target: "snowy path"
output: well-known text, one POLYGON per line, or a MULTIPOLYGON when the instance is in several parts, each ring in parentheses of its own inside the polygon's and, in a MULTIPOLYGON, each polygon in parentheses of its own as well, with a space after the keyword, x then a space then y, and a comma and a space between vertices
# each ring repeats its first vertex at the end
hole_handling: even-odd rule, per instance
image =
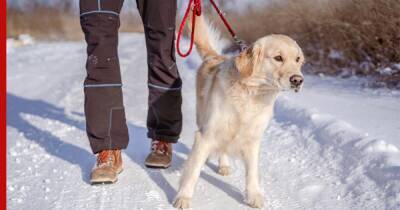
MULTIPOLYGON (((194 77, 199 61, 195 55, 179 63, 180 71, 184 81, 183 97, 184 127, 181 140, 175 147, 174 162, 171 168, 161 171, 144 168, 142 163, 149 149, 145 126, 147 94, 144 45, 144 39, 141 34, 121 34, 120 54, 124 83, 124 98, 131 138, 129 147, 124 153, 124 171, 115 185, 91 186, 87 179, 96 158, 90 152, 84 130, 82 82, 84 78, 84 43, 65 42, 61 43, 40 43, 12 50, 7 57, 8 110, 7 115, 8 159, 7 188, 9 209, 171 209, 171 202, 176 192, 182 164, 190 150, 193 141, 194 123, 194 77)), ((309 108, 311 104, 303 103, 300 107, 301 93, 295 96, 286 93, 277 101, 276 116, 266 132, 261 151, 260 169, 267 209, 400 209, 400 152, 396 146, 369 137, 349 124, 309 108)), ((243 202, 244 168, 239 160, 233 161, 233 174, 228 177, 222 177, 215 173, 217 163, 213 159, 204 168, 193 201, 193 209, 249 209, 243 202)), ((305 92, 308 100, 316 99, 321 107, 321 95, 310 86, 305 92)), ((394 119, 390 123, 400 123, 397 110, 385 111, 394 119)), ((399 98, 392 97, 387 100, 389 104, 399 103, 399 98)), ((395 137, 399 131, 392 126, 390 131, 395 137)))

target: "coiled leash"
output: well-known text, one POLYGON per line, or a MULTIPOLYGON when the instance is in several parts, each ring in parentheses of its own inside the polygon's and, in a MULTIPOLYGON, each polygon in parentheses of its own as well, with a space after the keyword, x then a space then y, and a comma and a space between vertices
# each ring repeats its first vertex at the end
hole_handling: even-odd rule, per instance
MULTIPOLYGON (((186 10, 178 31, 177 40, 176 44, 177 52, 181 57, 187 57, 191 52, 193 47, 194 41, 195 22, 196 16, 200 16, 202 12, 201 4, 201 0, 189 0, 189 2, 188 6, 186 10), (192 10, 192 26, 190 42, 189 48, 187 52, 183 53, 180 49, 180 42, 182 33, 188 17, 190 13, 190 10, 192 10)), ((230 25, 225 18, 223 14, 219 8, 216 4, 214 0, 210 0, 210 2, 216 11, 226 27, 231 35, 235 43, 240 47, 241 51, 245 50, 247 47, 246 43, 242 40, 238 38, 230 25)))

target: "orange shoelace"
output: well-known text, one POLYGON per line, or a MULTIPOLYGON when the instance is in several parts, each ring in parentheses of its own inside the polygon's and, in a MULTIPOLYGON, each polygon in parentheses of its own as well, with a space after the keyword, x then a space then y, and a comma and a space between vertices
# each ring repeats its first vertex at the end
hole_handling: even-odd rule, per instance
POLYGON ((152 143, 152 147, 151 147, 153 152, 157 152, 162 154, 166 154, 168 151, 169 147, 169 143, 167 142, 155 140, 153 140, 152 143))
POLYGON ((112 160, 112 150, 103 150, 105 151, 101 151, 98 155, 97 160, 97 165, 99 166, 103 164, 109 164, 112 160))

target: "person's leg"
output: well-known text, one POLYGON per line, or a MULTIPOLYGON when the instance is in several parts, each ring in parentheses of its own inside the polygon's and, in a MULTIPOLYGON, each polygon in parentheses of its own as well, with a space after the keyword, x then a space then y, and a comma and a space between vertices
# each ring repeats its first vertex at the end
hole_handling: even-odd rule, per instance
POLYGON ((151 139, 161 140, 170 143, 176 143, 179 137, 182 127, 182 117, 181 106, 182 102, 181 89, 182 82, 178 72, 176 64, 174 43, 175 35, 175 22, 177 6, 176 0, 137 0, 137 4, 143 23, 145 31, 146 43, 148 58, 148 87, 149 89, 147 127, 148 127, 148 137, 151 139))
POLYGON ((176 0, 137 0, 137 5, 144 25, 146 42, 148 66, 148 85, 149 91, 147 125, 148 131, 147 135, 152 141, 152 150, 145 161, 145 165, 149 167, 167 168, 171 165, 172 155, 172 143, 176 143, 179 137, 182 127, 182 117, 181 106, 182 102, 181 89, 182 82, 178 72, 176 64, 174 44, 175 34, 175 21, 177 6, 176 0))
POLYGON ((80 16, 81 26, 84 33, 87 44, 87 60, 86 64, 87 74, 84 84, 85 102, 86 129, 90 144, 93 153, 98 154, 97 167, 92 171, 91 178, 91 183, 102 183, 115 182, 117 179, 117 174, 122 171, 121 149, 126 149, 129 139, 123 104, 122 87, 120 71, 117 48, 118 44, 118 31, 120 23, 119 15, 124 0, 80 0, 80 16))
POLYGON ((127 147, 129 138, 125 117, 123 102, 121 77, 117 50, 118 42, 118 31, 120 23, 119 17, 119 13, 123 4, 123 0, 80 0, 81 25, 84 33, 87 44, 87 64, 86 62, 87 75, 84 82, 85 102, 85 112, 87 129, 87 133, 93 153, 97 153, 103 150, 112 149, 123 149, 127 147))

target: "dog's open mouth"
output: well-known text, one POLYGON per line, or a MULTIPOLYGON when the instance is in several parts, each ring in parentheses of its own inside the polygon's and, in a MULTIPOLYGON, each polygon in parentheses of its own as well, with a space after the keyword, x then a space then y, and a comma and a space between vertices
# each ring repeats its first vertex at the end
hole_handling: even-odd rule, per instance
POLYGON ((302 86, 299 86, 291 85, 291 89, 295 90, 294 91, 295 93, 296 91, 296 93, 300 91, 301 87, 302 86))

